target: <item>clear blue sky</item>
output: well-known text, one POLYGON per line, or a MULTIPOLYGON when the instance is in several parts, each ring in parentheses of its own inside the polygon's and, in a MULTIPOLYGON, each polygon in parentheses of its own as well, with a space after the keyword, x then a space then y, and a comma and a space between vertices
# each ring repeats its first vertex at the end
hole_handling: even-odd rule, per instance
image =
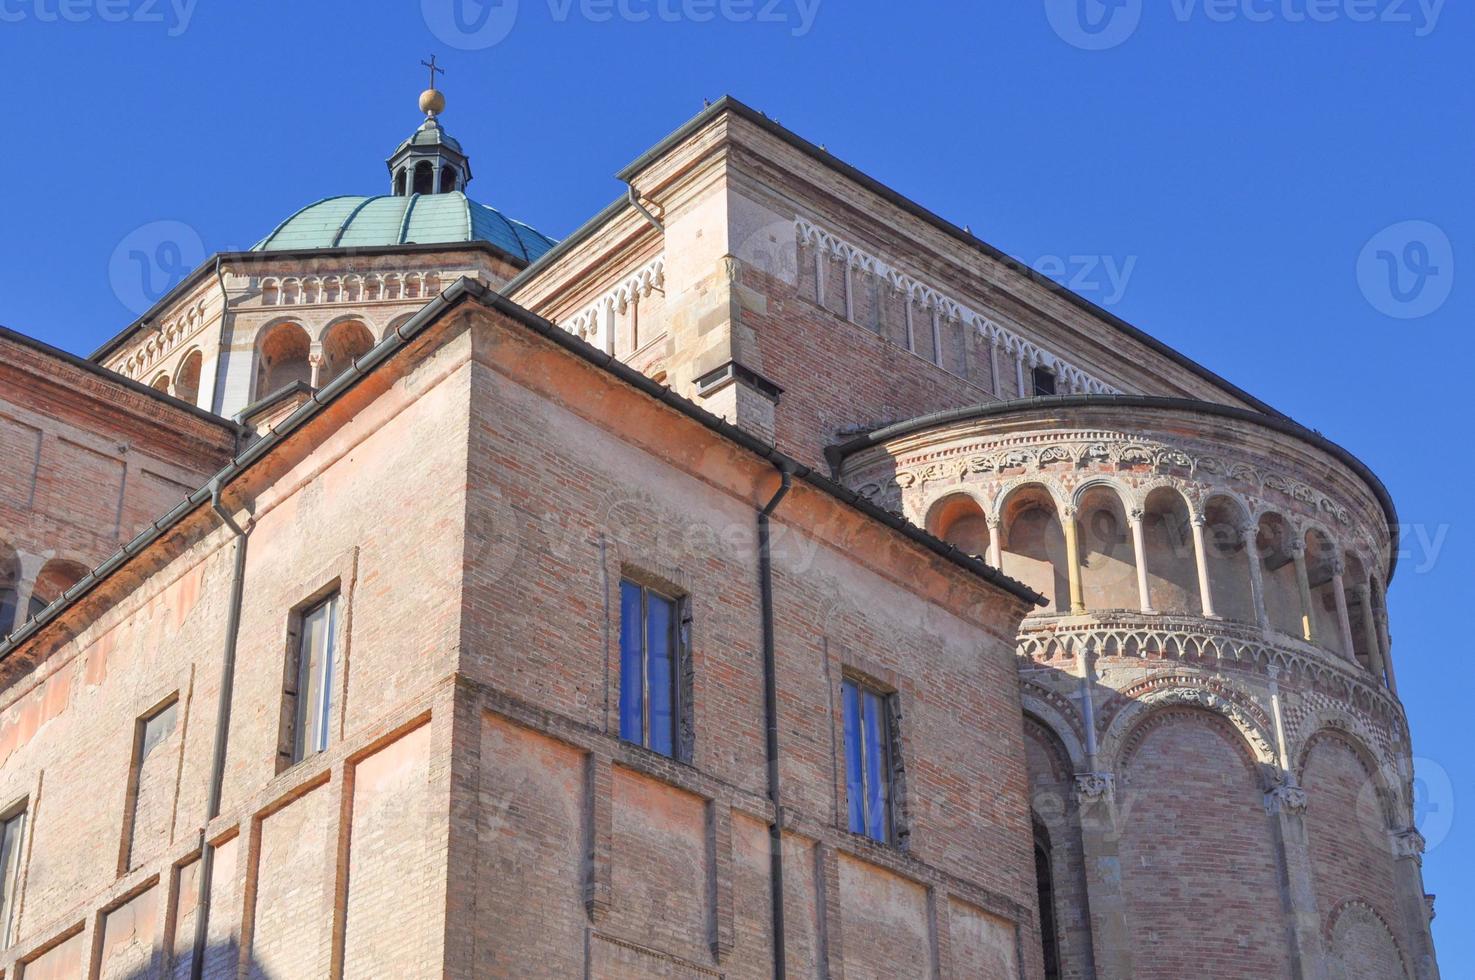
POLYGON ((196 256, 159 251, 154 221, 183 222, 206 251, 248 247, 291 211, 321 196, 385 191, 384 157, 416 124, 421 59, 435 52, 448 69, 446 126, 473 154, 473 196, 561 236, 620 193, 612 173, 721 93, 730 92, 897 189, 1015 255, 1075 281, 1087 295, 1360 454, 1392 488, 1411 541, 1391 593, 1396 663, 1428 795, 1426 885, 1440 896, 1436 933, 1445 977, 1475 976, 1475 896, 1463 883, 1475 870, 1472 649, 1455 616, 1472 601, 1471 462, 1467 446, 1475 300, 1475 209, 1472 198, 1475 9, 1428 0, 1311 0, 1234 0, 1119 1, 1120 10, 1087 0, 1085 28, 1071 0, 904 5, 856 0, 504 0, 485 9, 444 0, 391 3, 147 0, 0 0, 0 75, 7 151, 0 155, 0 322, 85 354, 128 322, 144 291, 126 256, 141 241, 164 271, 196 256), (1398 289, 1390 289, 1389 261, 1403 267, 1398 289))

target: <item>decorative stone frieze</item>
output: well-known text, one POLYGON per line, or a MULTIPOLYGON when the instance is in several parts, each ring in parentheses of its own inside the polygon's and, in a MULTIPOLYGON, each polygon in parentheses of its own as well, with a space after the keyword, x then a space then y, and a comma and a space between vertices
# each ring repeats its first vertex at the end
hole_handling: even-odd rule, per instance
POLYGON ((602 347, 613 315, 625 313, 631 302, 650 295, 652 291, 661 289, 665 282, 665 257, 662 253, 623 278, 615 285, 581 308, 579 312, 558 321, 560 326, 584 340, 602 347))
POLYGON ((1078 366, 1002 325, 994 318, 945 295, 933 286, 914 277, 852 243, 802 217, 795 217, 795 227, 799 246, 811 248, 854 271, 873 277, 895 292, 904 295, 922 311, 936 311, 944 319, 961 323, 979 332, 1007 355, 1018 359, 1028 367, 1042 366, 1053 371, 1066 390, 1096 394, 1120 393, 1118 389, 1097 378, 1078 366))

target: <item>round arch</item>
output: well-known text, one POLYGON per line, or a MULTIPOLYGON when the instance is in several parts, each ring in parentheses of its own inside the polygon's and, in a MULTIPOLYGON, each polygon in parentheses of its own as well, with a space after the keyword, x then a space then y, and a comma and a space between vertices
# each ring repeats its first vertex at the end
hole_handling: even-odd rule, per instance
POLYGON ((175 373, 173 388, 173 392, 176 397, 191 404, 198 404, 203 360, 202 351, 197 347, 190 350, 180 361, 175 373))
POLYGON ((311 384, 311 369, 310 365, 311 339, 306 329, 298 320, 282 320, 266 326, 258 333, 255 344, 257 365, 254 397, 259 399, 295 382, 311 384))
POLYGON ((930 533, 967 554, 978 556, 988 556, 990 549, 989 527, 984 508, 972 494, 966 491, 955 491, 941 497, 932 503, 927 512, 924 525, 930 533))
POLYGON ((1050 600, 1045 612, 1069 612, 1070 594, 1065 540, 1059 498, 1048 484, 1038 481, 1019 483, 1000 495, 998 505, 1002 572, 1029 586, 1050 600))

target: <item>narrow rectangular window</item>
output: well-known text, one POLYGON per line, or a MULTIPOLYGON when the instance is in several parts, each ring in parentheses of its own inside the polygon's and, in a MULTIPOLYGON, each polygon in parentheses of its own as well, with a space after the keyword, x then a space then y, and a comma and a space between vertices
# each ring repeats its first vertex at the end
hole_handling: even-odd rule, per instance
POLYGON ((620 681, 620 737, 673 759, 685 754, 680 751, 683 702, 681 631, 682 601, 623 578, 621 582, 620 681))
POLYGON ((8 948, 12 939, 12 922, 18 893, 21 858, 24 840, 26 809, 22 806, 0 821, 0 948, 8 948))
POLYGON ((297 640, 295 688, 289 695, 293 698, 293 730, 292 761, 297 762, 328 748, 331 720, 331 703, 335 666, 338 597, 336 594, 303 612, 297 640))
POLYGON ((891 843, 893 832, 891 788, 893 768, 891 736, 891 706, 890 697, 847 677, 843 683, 843 713, 845 768, 847 782, 848 830, 883 843, 891 843))
POLYGON ((174 733, 178 712, 178 698, 137 720, 133 764, 129 774, 127 807, 124 823, 125 848, 120 874, 139 866, 137 856, 146 856, 167 839, 169 810, 169 793, 172 788, 170 757, 172 753, 160 751, 160 747, 174 733))
POLYGON ((1057 387, 1056 374, 1048 368, 1040 367, 1034 367, 1032 374, 1033 387, 1035 396, 1048 396, 1056 394, 1057 387))

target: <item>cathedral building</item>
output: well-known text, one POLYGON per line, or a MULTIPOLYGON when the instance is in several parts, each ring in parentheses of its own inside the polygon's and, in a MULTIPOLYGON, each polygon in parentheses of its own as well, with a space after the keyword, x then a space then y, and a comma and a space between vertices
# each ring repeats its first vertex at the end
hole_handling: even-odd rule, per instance
POLYGON ((1397 515, 1385 487, 1352 453, 735 100, 721 99, 623 169, 621 197, 561 240, 471 198, 473 157, 443 126, 444 97, 422 94, 423 123, 388 157, 382 195, 326 197, 263 229, 256 247, 214 256, 88 359, 0 330, 0 974, 8 980, 147 977, 892 978, 1431 980, 1437 976, 1413 805, 1411 751, 1384 602, 1396 560, 1397 515))

